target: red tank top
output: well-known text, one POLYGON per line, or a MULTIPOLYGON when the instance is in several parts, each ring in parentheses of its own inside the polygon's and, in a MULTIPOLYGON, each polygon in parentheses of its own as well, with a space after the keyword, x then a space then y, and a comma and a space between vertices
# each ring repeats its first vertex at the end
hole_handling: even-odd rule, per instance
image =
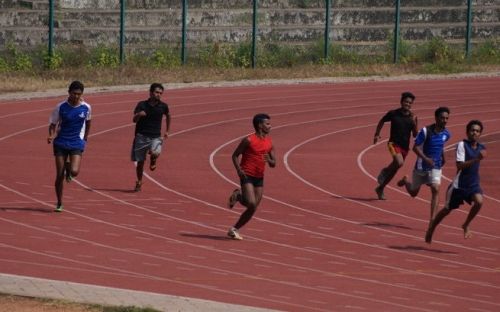
POLYGON ((242 155, 242 157, 240 165, 243 171, 248 175, 253 177, 260 178, 264 177, 265 164, 264 155, 270 152, 272 147, 272 139, 268 136, 262 138, 258 137, 255 133, 248 136, 247 140, 248 139, 250 143, 249 145, 242 155))

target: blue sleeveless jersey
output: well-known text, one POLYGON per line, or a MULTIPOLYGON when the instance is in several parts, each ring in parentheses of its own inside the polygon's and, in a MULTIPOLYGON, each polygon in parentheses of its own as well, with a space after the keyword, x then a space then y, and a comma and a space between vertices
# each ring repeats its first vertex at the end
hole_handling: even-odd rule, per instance
MULTIPOLYGON (((480 182, 479 169, 480 163, 476 162, 469 167, 463 169, 458 172, 453 182, 453 187, 466 190, 468 189, 480 187, 480 182)), ((456 162, 463 162, 474 159, 478 158, 481 151, 487 148, 483 145, 477 142, 477 147, 474 149, 471 144, 468 140, 463 140, 457 144, 456 153, 456 162)))

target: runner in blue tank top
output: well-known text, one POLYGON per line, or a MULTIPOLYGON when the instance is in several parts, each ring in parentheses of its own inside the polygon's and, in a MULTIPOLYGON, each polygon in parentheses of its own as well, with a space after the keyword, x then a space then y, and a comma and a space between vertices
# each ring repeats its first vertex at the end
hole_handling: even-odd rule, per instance
POLYGON ((417 135, 413 148, 413 151, 417 154, 417 158, 413 172, 412 178, 412 182, 407 181, 409 177, 405 176, 396 184, 401 187, 404 186, 409 194, 413 197, 417 196, 423 184, 428 185, 431 189, 432 196, 431 200, 430 223, 434 217, 436 210, 439 204, 439 190, 441 182, 442 167, 445 162, 443 151, 444 145, 450 138, 450 134, 446 127, 450 112, 447 107, 439 107, 435 112, 435 123, 429 126, 422 128, 417 135))
POLYGON ((483 130, 483 124, 478 120, 471 120, 466 127, 467 138, 457 144, 456 153, 456 164, 458 173, 449 187, 447 193, 445 207, 439 212, 431 223, 426 233, 425 240, 427 243, 431 243, 433 234, 435 229, 444 218, 454 209, 456 209, 465 202, 472 205, 471 209, 462 227, 464 232, 465 240, 471 236, 469 225, 482 207, 483 199, 480 183, 479 169, 480 163, 486 156, 486 149, 484 145, 478 142, 483 130))
POLYGON ((49 119, 49 135, 47 139, 48 144, 52 143, 56 166, 56 173, 55 188, 57 199, 56 212, 61 212, 63 209, 62 201, 63 189, 63 181, 65 177, 67 182, 79 174, 82 155, 85 148, 90 128, 91 120, 91 106, 83 100, 82 96, 84 89, 83 83, 74 80, 69 87, 67 100, 57 105, 53 111, 49 119))

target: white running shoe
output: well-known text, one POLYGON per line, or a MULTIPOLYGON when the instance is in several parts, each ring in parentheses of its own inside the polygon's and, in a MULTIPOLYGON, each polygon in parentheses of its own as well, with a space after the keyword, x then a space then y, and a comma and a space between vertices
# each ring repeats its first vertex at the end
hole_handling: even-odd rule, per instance
POLYGON ((232 228, 228 231, 227 235, 232 239, 237 240, 242 240, 243 238, 239 233, 237 229, 236 228, 232 228))

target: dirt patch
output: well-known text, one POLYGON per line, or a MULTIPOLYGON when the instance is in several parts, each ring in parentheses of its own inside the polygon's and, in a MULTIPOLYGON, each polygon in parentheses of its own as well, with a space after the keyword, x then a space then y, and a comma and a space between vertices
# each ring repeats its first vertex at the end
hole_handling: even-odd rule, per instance
POLYGON ((103 311, 101 308, 89 305, 66 302, 57 300, 41 299, 7 295, 0 295, 0 311, 19 312, 99 312, 103 311))

